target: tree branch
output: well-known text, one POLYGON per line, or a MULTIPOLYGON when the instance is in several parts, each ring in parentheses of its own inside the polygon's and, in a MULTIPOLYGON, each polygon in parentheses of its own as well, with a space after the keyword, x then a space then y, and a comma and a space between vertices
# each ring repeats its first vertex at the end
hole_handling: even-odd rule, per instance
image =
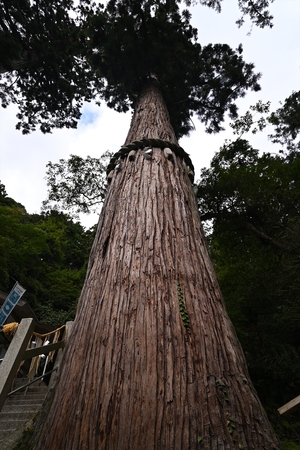
POLYGON ((223 219, 229 218, 237 221, 244 227, 252 232, 257 236, 263 241, 285 252, 290 253, 294 253, 295 251, 294 249, 283 244, 275 240, 268 235, 263 232, 264 231, 259 230, 252 224, 239 218, 238 215, 235 215, 229 212, 219 212, 221 213, 208 212, 200 215, 202 222, 207 220, 218 219, 222 218, 223 219))
POLYGON ((284 245, 277 241, 276 241, 269 236, 267 235, 263 232, 259 230, 250 223, 248 222, 243 223, 245 224, 246 228, 253 232, 255 234, 262 240, 286 252, 291 253, 293 252, 293 249, 284 245))

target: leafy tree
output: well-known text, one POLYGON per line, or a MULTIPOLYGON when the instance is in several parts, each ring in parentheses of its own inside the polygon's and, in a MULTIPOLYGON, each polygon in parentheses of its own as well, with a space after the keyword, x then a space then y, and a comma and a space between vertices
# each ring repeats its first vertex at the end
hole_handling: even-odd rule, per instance
POLYGON ((283 104, 283 106, 270 116, 269 121, 275 128, 275 133, 271 136, 272 142, 279 143, 286 148, 289 153, 296 154, 300 152, 300 141, 299 137, 300 133, 300 91, 294 92, 287 98, 283 104))
POLYGON ((264 104, 260 101, 255 105, 250 107, 249 111, 231 124, 235 134, 241 138, 244 134, 250 131, 254 134, 265 129, 266 127, 271 125, 275 128, 273 132, 269 137, 273 143, 279 144, 283 147, 279 150, 283 153, 290 153, 292 159, 299 152, 300 146, 299 138, 300 104, 300 91, 294 92, 287 98, 286 98, 282 106, 276 111, 267 116, 270 111, 270 101, 264 104), (254 116, 261 114, 258 119, 254 116))
POLYGON ((48 197, 43 203, 43 209, 49 209, 68 210, 72 215, 76 215, 80 212, 86 213, 97 212, 101 203, 103 202, 106 192, 106 170, 109 159, 112 155, 110 152, 106 152, 99 158, 92 158, 88 155, 86 159, 73 155, 67 160, 60 159, 58 163, 48 162, 46 175, 48 188, 48 197))
MULTIPOLYGON (((272 23, 273 17, 268 10, 270 4, 274 2, 274 0, 238 0, 238 5, 242 15, 236 22, 239 27, 243 25, 245 21, 245 16, 249 15, 250 20, 258 27, 263 28, 266 26, 272 28, 274 23, 272 23)), ((197 0, 201 4, 212 8, 221 13, 222 0, 197 0)), ((192 1, 186 1, 189 5, 192 1)))
POLYGON ((39 260, 38 256, 45 244, 44 234, 35 228, 26 224, 22 224, 26 212, 24 208, 13 205, 14 206, 0 206, 0 227, 1 233, 0 237, 1 279, 0 289, 7 292, 10 290, 12 280, 11 277, 19 280, 23 279, 22 274, 22 270, 28 261, 34 262, 37 264, 39 260))
MULTIPOLYGON (((300 159, 297 140, 297 118, 299 114, 298 104, 294 101, 297 97, 294 93, 275 114, 271 114, 269 121, 277 120, 277 127, 274 142, 286 143, 279 154, 261 154, 252 148, 248 141, 239 138, 235 141, 224 145, 212 160, 210 168, 202 170, 201 179, 197 187, 197 197, 202 219, 211 221, 210 252, 215 265, 227 307, 244 349, 252 378, 261 398, 269 408, 277 408, 298 395, 300 384, 299 372, 300 366, 299 340, 300 308, 300 297, 299 284, 300 276, 299 253, 300 221, 300 159), (294 134, 290 133, 293 125, 294 134), (285 108, 293 104, 293 108, 285 108)), ((233 126, 238 135, 265 123, 261 116, 255 126, 253 116, 250 111, 233 126)), ((286 429, 280 433, 288 433, 286 429)))
MULTIPOLYGON (((118 28, 118 24, 111 24, 108 15, 103 13, 102 5, 96 7, 88 1, 81 1, 77 8, 72 0, 56 0, 50 3, 46 1, 0 0, 0 70, 1 76, 0 91, 1 105, 6 108, 10 102, 16 103, 19 108, 17 128, 25 134, 35 130, 38 125, 44 134, 58 127, 76 127, 81 114, 80 110, 84 101, 96 100, 99 104, 101 98, 108 100, 108 104, 122 111, 128 107, 124 95, 115 87, 113 88, 115 99, 111 99, 110 87, 103 82, 103 77, 107 79, 107 71, 112 65, 109 56, 114 55, 120 47, 120 39, 125 43, 124 36, 118 32, 116 36, 108 37, 118 28), (100 66, 106 70, 102 73, 100 66)), ((210 131, 218 131, 225 112, 228 108, 231 115, 236 116, 236 108, 234 101, 249 87, 258 88, 254 75, 251 80, 251 66, 243 64, 240 56, 241 48, 235 53, 227 46, 207 46, 199 56, 200 48, 194 48, 194 57, 191 55, 189 64, 196 65, 200 55, 203 66, 195 69, 205 72, 204 79, 200 77, 198 87, 195 78, 185 80, 185 85, 192 84, 196 88, 191 92, 180 85, 181 95, 178 100, 179 104, 186 103, 186 110, 198 112, 210 131), (230 90, 226 83, 226 74, 231 66, 231 71, 241 71, 249 80, 230 90), (209 101, 214 100, 215 117, 217 117, 216 107, 219 101, 217 121, 209 112, 209 101), (220 63, 220 57, 227 60, 225 70, 220 63), (223 72, 223 79, 218 81, 219 72, 223 72)), ((133 7, 133 16, 124 23, 120 19, 120 26, 124 25, 124 32, 128 35, 127 26, 136 33, 134 51, 127 53, 122 61, 137 67, 135 63, 138 59, 144 74, 147 65, 153 67, 153 61, 142 62, 147 54, 154 58, 158 58, 163 66, 169 53, 162 55, 159 45, 154 42, 152 48, 147 47, 153 40, 146 37, 154 31, 152 27, 158 27, 164 33, 166 49, 175 43, 167 40, 176 26, 176 6, 170 8, 171 2, 165 2, 169 11, 173 8, 174 25, 164 21, 164 12, 149 24, 144 15, 140 24, 133 24, 134 13, 138 11, 139 5, 133 7), (141 38, 141 45, 136 45, 141 38)), ((237 0, 243 16, 238 20, 239 26, 243 23, 245 15, 249 14, 252 22, 261 27, 272 26, 272 17, 267 9, 272 0, 237 0)), ((182 38, 174 53, 179 61, 188 61, 186 44, 182 38)), ((220 13, 222 0, 199 0, 201 4, 214 8, 220 13)), ((184 127, 177 132, 186 133, 191 127, 189 123, 189 113, 185 111, 184 127)), ((126 86, 127 95, 131 103, 137 94, 126 86)), ((176 111, 173 120, 180 115, 176 102, 177 94, 172 102, 176 111)), ((178 92, 178 86, 170 93, 170 81, 166 80, 169 96, 178 92)), ((157 6, 157 2, 148 2, 148 12, 157 6)), ((126 67, 119 67, 132 79, 131 74, 126 67)), ((113 74, 109 81, 115 83, 113 74)), ((165 78, 159 73, 160 82, 165 78)), ((184 11, 185 17, 189 16, 188 11, 184 11)), ((172 105, 168 105, 172 116, 172 105)), ((128 46, 132 46, 132 42, 127 42, 128 46)), ((157 8, 163 10, 164 5, 157 8)), ((195 33, 190 29, 187 33, 195 33)))
MULTIPOLYGON (((26 288, 25 298, 29 303, 39 319, 45 323, 60 324, 74 317, 77 302, 85 274, 88 256, 94 233, 90 231, 85 231, 79 223, 74 223, 68 216, 54 211, 39 215, 29 215, 23 207, 10 198, 5 204, 0 206, 0 289, 6 293, 10 290, 13 279, 18 279, 26 288)), ((1 191, 5 193, 5 188, 1 184, 1 191)), ((3 199, 8 200, 7 195, 3 199)))
POLYGON ((47 247, 40 255, 42 262, 39 276, 32 274, 31 279, 35 285, 37 278, 40 283, 39 289, 35 288, 35 299, 38 304, 37 311, 40 317, 44 322, 57 323, 63 323, 67 320, 71 320, 74 316, 81 288, 85 275, 88 257, 94 233, 91 230, 86 232, 82 226, 78 223, 74 223, 69 217, 61 213, 52 211, 40 216, 34 216, 33 219, 35 226, 46 234, 46 239, 47 247), (51 309, 53 314, 48 314, 51 309))

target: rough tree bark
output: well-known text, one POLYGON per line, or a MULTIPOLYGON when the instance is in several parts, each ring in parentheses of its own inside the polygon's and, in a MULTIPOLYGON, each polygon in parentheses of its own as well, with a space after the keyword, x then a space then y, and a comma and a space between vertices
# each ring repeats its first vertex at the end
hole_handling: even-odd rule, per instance
MULTIPOLYGON (((151 160, 145 158, 142 149, 137 152, 135 160, 123 159, 120 170, 115 172, 102 210, 76 317, 52 405, 37 446, 37 450, 170 450, 206 449, 215 450, 232 449, 263 450, 280 449, 279 444, 249 378, 246 363, 234 330, 226 312, 214 270, 209 257, 191 184, 180 158, 167 159, 161 149, 155 147, 151 160)), ((126 142, 142 138, 157 138, 177 142, 170 124, 167 112, 156 82, 148 84, 138 102, 126 142)))

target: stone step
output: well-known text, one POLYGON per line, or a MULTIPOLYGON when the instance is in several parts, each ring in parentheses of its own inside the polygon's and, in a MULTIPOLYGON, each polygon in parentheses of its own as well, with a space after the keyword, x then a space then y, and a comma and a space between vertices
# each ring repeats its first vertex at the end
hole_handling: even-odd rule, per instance
POLYGON ((17 439, 20 438, 22 433, 21 430, 10 429, 8 430, 2 430, 0 434, 0 446, 1 450, 11 450, 16 443, 17 439))
POLYGON ((28 378, 24 377, 22 378, 15 378, 13 382, 13 384, 19 386, 27 383, 28 382, 28 378))
POLYGON ((27 391, 21 390, 23 391, 18 391, 9 395, 7 398, 18 397, 16 398, 22 397, 40 395, 44 395, 48 390, 47 388, 41 387, 41 389, 37 389, 31 390, 33 389, 28 389, 27 391))
MULTIPOLYGON (((27 387, 27 392, 45 392, 47 391, 47 387, 48 386, 44 385, 33 384, 27 387)), ((26 387, 23 388, 15 393, 16 394, 24 394, 25 390, 26 392, 26 387)), ((12 391, 20 387, 14 387, 10 389, 12 391)))
MULTIPOLYGON (((0 412, 0 449, 3 450, 11 448, 11 442, 15 442, 17 436, 20 436, 26 425, 29 421, 33 419, 36 414, 40 409, 48 391, 48 387, 41 381, 29 386, 25 394, 25 388, 7 398, 1 411, 0 412)), ((13 389, 28 383, 28 379, 16 379, 14 383, 13 389)))
POLYGON ((19 418, 4 420, 6 419, 1 419, 0 424, 0 436, 2 433, 2 431, 11 430, 17 430, 21 428, 24 428, 25 424, 33 418, 35 414, 31 413, 27 415, 23 415, 18 419, 19 418))
MULTIPOLYGON (((10 438, 12 434, 15 430, 16 429, 8 429, 4 430, 1 430, 0 439, 0 443, 4 442, 9 438, 10 438)), ((2 447, 1 448, 2 450, 2 447)))
POLYGON ((30 391, 19 393, 12 394, 8 396, 6 401, 8 401, 12 399, 16 399, 16 400, 28 398, 30 399, 39 398, 43 398, 46 394, 48 392, 47 389, 46 390, 42 390, 34 392, 30 391))
POLYGON ((19 421, 26 422, 32 418, 36 411, 38 411, 39 407, 36 408, 23 410, 7 412, 5 415, 0 414, 0 427, 2 423, 3 424, 9 424, 12 420, 12 422, 19 421))
POLYGON ((33 389, 30 385, 29 388, 27 390, 23 389, 20 391, 15 392, 9 396, 15 396, 15 395, 23 397, 27 395, 28 394, 32 395, 37 394, 43 394, 48 391, 48 388, 45 386, 37 386, 34 388, 33 389))
POLYGON ((38 396, 28 396, 17 398, 12 397, 6 400, 6 401, 1 411, 3 411, 8 408, 17 407, 21 407, 26 405, 37 404, 42 404, 43 401, 45 397, 45 395, 40 395, 38 396))
POLYGON ((42 398, 46 395, 47 391, 48 390, 40 390, 42 391, 37 391, 35 392, 29 391, 26 393, 22 392, 22 393, 17 392, 19 393, 12 394, 9 396, 8 396, 6 401, 11 401, 11 399, 14 399, 18 401, 20 399, 26 399, 42 398))
MULTIPOLYGON (((28 378, 15 378, 13 382, 13 384, 16 388, 17 387, 27 384, 29 382, 28 378)), ((45 384, 42 379, 38 379, 34 385, 39 384, 45 385, 45 384)), ((34 381, 34 378, 33 379, 34 381)))
POLYGON ((6 417, 7 414, 21 412, 34 411, 40 407, 42 403, 41 401, 33 401, 35 402, 19 403, 17 404, 13 403, 5 404, 0 412, 0 421, 2 417, 6 417))

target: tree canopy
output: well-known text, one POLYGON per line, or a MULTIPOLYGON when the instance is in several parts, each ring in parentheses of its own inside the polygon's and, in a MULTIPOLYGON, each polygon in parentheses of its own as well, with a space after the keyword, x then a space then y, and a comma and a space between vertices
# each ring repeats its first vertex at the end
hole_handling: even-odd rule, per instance
MULTIPOLYGON (((238 5, 242 15, 238 20, 237 18, 236 24, 240 27, 245 23, 245 17, 249 16, 249 17, 253 24, 261 28, 268 27, 272 28, 273 24, 272 22, 273 18, 268 9, 270 5, 275 0, 238 0, 238 5)), ((222 0, 198 0, 200 4, 210 7, 214 9, 220 13, 222 6, 222 0)), ((191 3, 191 1, 187 0, 186 3, 191 3)))
MULTIPOLYGON (((125 111, 134 104, 148 74, 155 74, 159 79, 175 131, 178 137, 188 133, 191 128, 190 116, 195 113, 205 124, 208 132, 216 132, 221 129, 226 111, 234 119, 237 115, 236 100, 249 89, 258 90, 260 75, 254 72, 254 65, 243 61, 241 44, 235 51, 225 44, 201 46, 197 41, 197 33, 190 23, 190 11, 180 8, 180 2, 168 0, 163 2, 151 0, 140 2, 135 0, 109 1, 105 7, 84 1, 76 8, 71 0, 60 0, 51 3, 44 1, 34 2, 15 0, 11 2, 1 0, 0 5, 2 18, 0 22, 0 41, 3 45, 2 69, 1 98, 3 107, 14 101, 19 107, 17 127, 27 134, 38 127, 44 132, 49 132, 56 127, 76 127, 83 101, 95 100, 98 104, 102 100, 118 111, 125 111)), ((219 2, 203 2, 209 6, 216 8, 219 2)))
POLYGON ((0 87, 1 104, 4 108, 11 102, 17 104, 19 109, 17 129, 21 129, 24 134, 34 131, 38 125, 43 133, 49 132, 54 128, 69 127, 75 127, 81 114, 80 109, 84 101, 90 101, 93 97, 93 90, 91 84, 91 74, 84 58, 85 46, 84 39, 80 37, 82 16, 81 11, 84 7, 85 3, 76 8, 72 0, 58 0, 54 2, 21 0, 0 0, 0 32, 1 64, 0 69, 2 73, 0 87))

